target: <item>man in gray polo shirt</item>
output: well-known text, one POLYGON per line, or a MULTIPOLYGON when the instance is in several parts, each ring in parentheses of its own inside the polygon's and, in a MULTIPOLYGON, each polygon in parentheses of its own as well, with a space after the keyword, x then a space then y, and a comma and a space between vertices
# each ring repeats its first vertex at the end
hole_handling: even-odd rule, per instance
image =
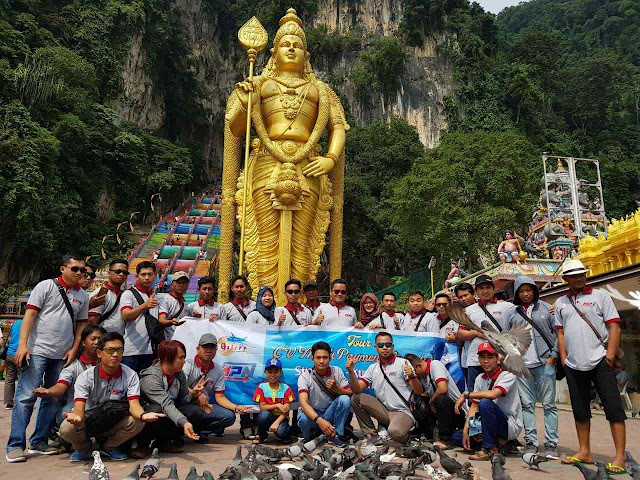
POLYGON ((175 332, 176 327, 184 323, 183 317, 186 316, 185 301, 183 296, 187 289, 189 282, 189 275, 183 271, 178 271, 173 274, 171 285, 173 291, 163 296, 159 305, 159 324, 165 326, 164 332, 166 340, 171 340, 175 332))
MULTIPOLYGON (((50 388, 56 383, 63 367, 69 365, 75 359, 80 343, 82 330, 88 319, 88 305, 89 301, 87 293, 79 287, 79 282, 86 271, 84 258, 74 255, 66 255, 60 268, 61 274, 55 281, 50 279, 39 282, 30 294, 20 332, 19 346, 15 356, 17 365, 24 367, 17 388, 11 422, 11 431, 6 449, 6 458, 9 463, 26 461, 24 450, 26 446, 26 431, 37 397, 33 392, 38 387, 50 388), (66 301, 67 300, 74 316, 69 313, 66 301)), ((48 446, 47 442, 48 436, 54 426, 59 405, 57 399, 46 398, 41 401, 34 431, 30 439, 29 453, 49 455, 57 453, 57 448, 48 446)))
POLYGON ((413 428, 415 421, 408 405, 411 392, 421 395, 424 390, 412 367, 408 361, 395 355, 392 335, 386 332, 379 332, 375 338, 375 348, 380 359, 368 367, 361 378, 357 378, 354 367, 358 360, 350 356, 347 360, 346 367, 349 374, 349 381, 353 395, 351 404, 363 433, 367 435, 378 435, 372 417, 376 419, 379 425, 386 427, 391 440, 401 443, 406 443, 409 437, 409 432, 413 428), (374 389, 376 397, 361 392, 370 386, 374 389))
POLYGON ((590 391, 591 383, 595 386, 604 408, 606 417, 610 425, 616 452, 614 460, 607 465, 607 470, 612 474, 624 473, 626 436, 625 423, 626 417, 616 384, 614 365, 621 337, 620 318, 611 297, 603 290, 586 286, 586 269, 580 260, 566 260, 562 267, 563 278, 569 286, 569 293, 555 301, 555 325, 558 331, 558 342, 560 358, 565 367, 565 371, 579 443, 579 451, 562 460, 562 463, 593 462, 590 446, 590 391))

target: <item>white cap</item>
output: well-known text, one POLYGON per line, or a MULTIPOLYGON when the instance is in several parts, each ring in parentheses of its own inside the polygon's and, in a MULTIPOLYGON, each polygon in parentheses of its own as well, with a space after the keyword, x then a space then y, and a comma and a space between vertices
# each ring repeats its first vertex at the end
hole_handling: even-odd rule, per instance
POLYGON ((562 276, 571 275, 575 275, 589 272, 584 266, 582 262, 578 259, 573 259, 569 260, 566 260, 563 265, 562 270, 562 276))

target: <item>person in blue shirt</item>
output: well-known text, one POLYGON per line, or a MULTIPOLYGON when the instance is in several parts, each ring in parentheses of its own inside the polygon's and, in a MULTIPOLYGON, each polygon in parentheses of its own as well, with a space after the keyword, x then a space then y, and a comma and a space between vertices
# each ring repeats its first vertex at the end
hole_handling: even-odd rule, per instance
POLYGON ((4 397, 5 407, 8 411, 13 408, 13 403, 15 392, 16 381, 20 374, 20 370, 18 366, 15 362, 15 355, 17 351, 19 342, 22 319, 21 319, 13 323, 7 341, 8 343, 7 354, 5 362, 5 376, 4 397))

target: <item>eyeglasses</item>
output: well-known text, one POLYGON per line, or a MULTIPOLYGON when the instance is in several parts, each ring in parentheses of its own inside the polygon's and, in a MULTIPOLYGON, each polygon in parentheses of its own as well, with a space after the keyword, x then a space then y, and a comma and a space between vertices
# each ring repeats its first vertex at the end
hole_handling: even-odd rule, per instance
POLYGON ((335 289, 334 288, 333 293, 337 295, 341 294, 345 294, 348 292, 345 290, 339 290, 335 289))
POLYGON ((101 350, 109 355, 113 355, 115 353, 119 355, 123 355, 124 349, 123 347, 114 348, 112 347, 106 347, 108 348, 103 348, 105 349, 101 350))
POLYGON ((301 290, 286 290, 286 293, 289 294, 293 295, 298 294, 302 293, 301 292, 301 290))
POLYGON ((448 303, 436 303, 435 306, 438 307, 447 307, 448 305, 448 303))
POLYGON ((110 272, 112 272, 116 274, 117 275, 123 275, 128 274, 128 271, 123 269, 118 269, 114 270, 110 270, 110 272))
POLYGON ((84 275, 88 278, 95 279, 96 275, 95 273, 91 272, 85 272, 84 275))
POLYGON ((394 345, 393 344, 392 342, 381 342, 376 344, 376 346, 379 348, 390 348, 394 345))
POLYGON ((70 267, 64 266, 65 268, 69 268, 73 273, 77 273, 80 272, 84 274, 88 271, 87 270, 85 267, 80 267, 76 266, 70 267))

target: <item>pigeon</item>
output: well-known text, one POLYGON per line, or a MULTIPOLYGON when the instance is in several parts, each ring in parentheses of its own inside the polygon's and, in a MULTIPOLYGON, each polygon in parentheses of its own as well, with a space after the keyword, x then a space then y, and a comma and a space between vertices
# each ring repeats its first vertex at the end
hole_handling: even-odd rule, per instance
POLYGON ((303 447, 304 451, 308 452, 312 452, 322 443, 326 440, 326 436, 323 434, 310 441, 303 444, 303 447))
MULTIPOLYGON (((258 477, 249 470, 248 466, 243 464, 241 467, 240 474, 240 480, 259 480, 258 477)), ((191 480, 188 476, 186 480, 191 480)), ((195 472, 195 469, 193 466, 194 470, 195 472)))
POLYGON ((293 459, 300 456, 303 450, 304 446, 304 440, 300 439, 297 443, 289 447, 286 451, 286 457, 293 459))
POLYGON ((191 466, 189 472, 186 477, 185 480, 198 480, 201 478, 197 473, 196 468, 195 466, 191 466))
POLYGON ((214 478, 213 474, 209 471, 204 471, 202 476, 204 479, 205 480, 214 480, 214 478))
POLYGON ((430 465, 425 465, 425 470, 429 478, 433 480, 449 480, 453 477, 445 471, 435 468, 430 465))
POLYGON ((590 469, 586 467, 583 463, 579 462, 575 462, 574 461, 573 466, 578 468, 581 472, 585 479, 586 480, 596 480, 598 477, 598 472, 590 469))
POLYGON ((101 459, 99 451, 93 451, 92 453, 94 460, 94 462, 89 472, 89 480, 110 480, 109 472, 104 464, 101 459))
POLYGON ((468 461, 463 464, 463 468, 459 475, 459 477, 465 480, 473 480, 474 478, 474 471, 472 466, 470 462, 469 463, 468 461))
POLYGON ((640 480, 640 465, 634 460, 629 451, 625 451, 626 465, 626 469, 628 474, 635 480, 640 480))
POLYGON ((549 459, 545 457, 538 455, 534 453, 524 453, 522 456, 522 460, 528 465, 530 470, 533 466, 539 470, 540 470, 539 464, 548 461, 549 459))
POLYGON ((394 463, 384 463, 379 465, 376 471, 377 475, 382 478, 386 478, 394 474, 401 475, 403 472, 400 464, 394 463))
POLYGON ((410 445, 396 448, 396 452, 398 456, 406 458, 415 458, 420 457, 423 453, 422 449, 416 445, 410 445))
POLYGON ((463 467, 458 461, 451 457, 447 455, 444 451, 439 445, 435 447, 439 455, 440 459, 440 463, 443 469, 451 475, 456 475, 461 472, 463 467))
POLYGON ((430 450, 425 450, 423 451, 423 455, 422 462, 426 464, 430 464, 434 462, 437 458, 437 456, 435 452, 430 450))
POLYGON ((159 469, 160 463, 159 452, 158 448, 154 448, 151 457, 147 460, 143 466, 141 476, 143 478, 147 477, 148 478, 152 478, 156 474, 159 469))
POLYGON ((492 469, 492 480, 511 480, 511 478, 504 468, 501 456, 499 455, 494 455, 491 457, 492 469))
POLYGON ((520 377, 533 378, 524 361, 523 356, 527 351, 532 339, 530 331, 530 327, 516 327, 504 333, 498 333, 489 322, 485 320, 481 323, 481 328, 474 324, 469 318, 460 305, 456 303, 452 303, 447 308, 450 315, 456 322, 472 330, 481 332, 494 349, 505 359, 502 362, 504 369, 520 377))
POLYGON ((177 471, 177 464, 172 462, 170 472, 167 478, 167 480, 179 480, 179 479, 177 471))
POLYGON ((137 463, 134 467, 131 473, 126 477, 122 480, 139 480, 139 477, 140 463, 137 463))
POLYGON ((602 462, 596 462, 596 465, 598 468, 596 480, 612 480, 612 478, 608 472, 607 470, 607 466, 602 462))
POLYGON ((362 459, 372 454, 373 453, 377 452, 377 447, 372 443, 371 439, 371 435, 367 435, 365 438, 359 441, 355 445, 356 450, 358 453, 358 458, 362 459))

